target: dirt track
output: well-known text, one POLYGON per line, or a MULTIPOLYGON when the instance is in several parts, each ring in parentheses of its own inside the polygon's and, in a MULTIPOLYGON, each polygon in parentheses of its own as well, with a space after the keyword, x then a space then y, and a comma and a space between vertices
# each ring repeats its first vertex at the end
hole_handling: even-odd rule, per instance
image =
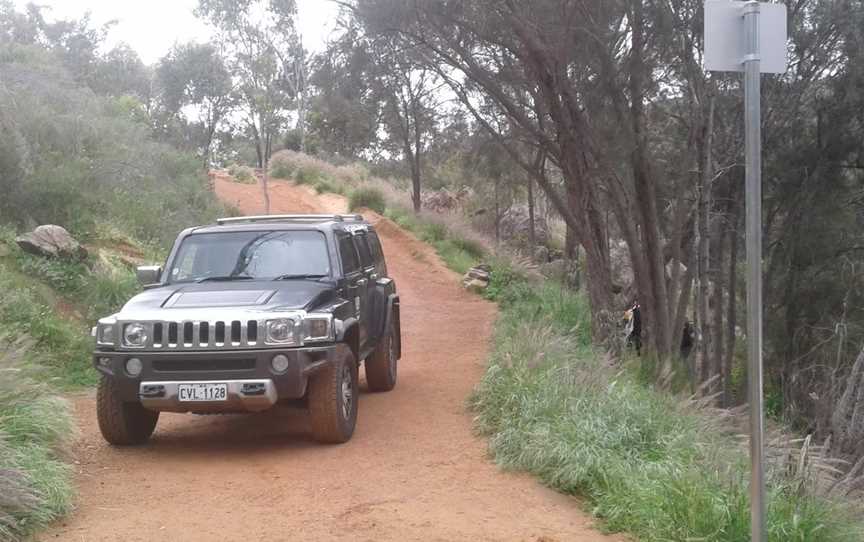
MULTIPOLYGON (((471 415, 465 409, 466 398, 481 374, 496 307, 459 289, 458 280, 426 246, 385 220, 378 220, 385 252, 402 298, 404 354, 395 391, 382 394, 362 393, 358 425, 352 441, 342 446, 321 446, 308 439, 305 414, 294 410, 243 416, 163 415, 151 442, 142 448, 110 449, 98 435, 92 394, 74 401, 82 433, 76 454, 80 493, 76 512, 40 539, 149 541, 294 540, 442 541, 485 540, 563 541, 614 540, 598 533, 573 500, 542 487, 530 477, 502 472, 487 458, 485 441, 472 435, 471 415)), ((344 200, 336 196, 317 197, 308 189, 278 182, 272 189, 272 212, 343 212, 344 200)), ((216 190, 223 199, 249 214, 262 212, 259 188, 216 180, 216 190)))

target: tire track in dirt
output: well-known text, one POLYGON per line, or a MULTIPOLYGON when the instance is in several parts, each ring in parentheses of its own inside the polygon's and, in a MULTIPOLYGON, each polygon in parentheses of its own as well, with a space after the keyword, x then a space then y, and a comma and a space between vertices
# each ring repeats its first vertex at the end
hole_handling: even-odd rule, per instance
MULTIPOLYGON (((73 400, 82 435, 75 450, 79 495, 76 512, 39 538, 43 540, 201 541, 242 540, 460 541, 465 540, 576 541, 623 540, 602 535, 591 528, 592 520, 579 510, 577 501, 543 487, 528 476, 502 472, 488 459, 485 442, 472 434, 472 421, 465 407, 466 397, 482 375, 496 306, 460 289, 457 275, 445 267, 431 249, 385 219, 368 214, 378 225, 390 269, 402 298, 404 350, 396 389, 386 394, 361 394, 358 427, 351 442, 338 446, 322 446, 310 441, 305 413, 293 409, 250 415, 203 416, 164 414, 149 445, 122 449, 108 447, 99 436, 92 393, 73 400)), ((316 196, 311 189, 273 181, 271 192, 271 212, 344 212, 345 199, 334 195, 316 196)), ((260 187, 215 180, 219 196, 248 214, 262 213, 260 187)))

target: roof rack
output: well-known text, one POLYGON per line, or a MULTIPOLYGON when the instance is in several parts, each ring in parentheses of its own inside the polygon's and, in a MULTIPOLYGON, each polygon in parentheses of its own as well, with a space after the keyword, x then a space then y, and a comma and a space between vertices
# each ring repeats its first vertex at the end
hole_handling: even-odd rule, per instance
POLYGON ((220 218, 216 221, 218 225, 246 222, 288 221, 301 221, 305 220, 312 221, 322 221, 331 220, 340 222, 347 221, 362 221, 363 217, 359 214, 280 214, 278 215, 259 215, 251 216, 229 217, 220 218))

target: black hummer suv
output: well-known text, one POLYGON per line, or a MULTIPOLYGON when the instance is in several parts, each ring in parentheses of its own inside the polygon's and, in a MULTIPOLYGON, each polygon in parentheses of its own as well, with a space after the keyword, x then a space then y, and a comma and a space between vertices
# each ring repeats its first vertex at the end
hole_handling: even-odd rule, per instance
POLYGON ((309 409, 314 437, 321 442, 343 443, 352 436, 358 415, 358 364, 364 362, 369 391, 389 391, 397 384, 397 360, 401 357, 400 307, 394 281, 388 276, 380 241, 373 227, 359 215, 271 215, 219 219, 215 225, 187 229, 178 236, 164 268, 156 266, 140 267, 137 274, 145 289, 115 314, 100 320, 93 331, 96 341, 95 368, 102 373, 97 400, 99 428, 107 442, 118 445, 142 443, 151 436, 161 411, 204 413, 262 411, 282 402, 300 402, 309 409))

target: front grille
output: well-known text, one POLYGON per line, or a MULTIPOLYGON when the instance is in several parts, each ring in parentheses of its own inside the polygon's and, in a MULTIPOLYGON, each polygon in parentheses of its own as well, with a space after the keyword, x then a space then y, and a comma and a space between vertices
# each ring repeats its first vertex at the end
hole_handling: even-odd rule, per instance
POLYGON ((220 359, 216 360, 208 359, 197 360, 181 359, 164 359, 154 360, 152 363, 153 370, 157 372, 187 372, 210 371, 247 371, 254 370, 256 363, 255 359, 243 358, 245 359, 220 359))
POLYGON ((148 327, 149 340, 145 348, 152 350, 206 350, 233 349, 249 347, 253 347, 259 344, 258 324, 256 320, 218 320, 214 321, 182 321, 178 322, 170 321, 143 323, 148 327))

